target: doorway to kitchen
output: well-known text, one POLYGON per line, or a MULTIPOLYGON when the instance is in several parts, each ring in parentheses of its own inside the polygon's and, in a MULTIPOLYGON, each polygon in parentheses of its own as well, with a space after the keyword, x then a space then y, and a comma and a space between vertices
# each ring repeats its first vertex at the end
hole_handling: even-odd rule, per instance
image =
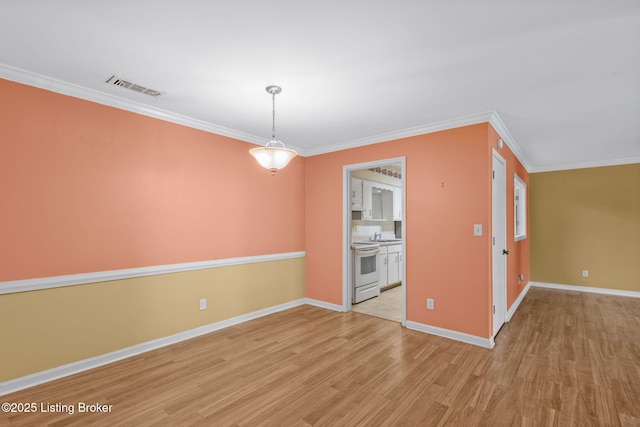
POLYGON ((344 311, 354 311, 399 322, 406 327, 406 194, 406 157, 400 157, 344 166, 343 171, 343 307, 344 311))

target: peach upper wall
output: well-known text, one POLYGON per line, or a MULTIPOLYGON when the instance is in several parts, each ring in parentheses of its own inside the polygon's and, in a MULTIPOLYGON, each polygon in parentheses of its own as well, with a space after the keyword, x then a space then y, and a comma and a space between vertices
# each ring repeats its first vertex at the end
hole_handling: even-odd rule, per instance
POLYGON ((0 281, 41 277, 304 250, 304 158, 297 158, 285 169, 272 176, 247 153, 253 145, 221 136, 83 100, 0 79, 0 173, 2 208, 0 212, 1 260, 0 281))
MULTIPOLYGON (((409 320, 485 337, 490 336, 491 272, 489 233, 482 237, 472 237, 472 224, 481 223, 491 230, 490 181, 477 178, 490 175, 491 151, 498 136, 487 123, 305 158, 298 158, 273 177, 247 154, 250 144, 160 120, 0 79, 0 178, 3 183, 1 197, 4 208, 0 212, 1 260, 0 281, 305 250, 307 297, 342 304, 342 166, 406 155, 407 163, 407 314, 409 320), (435 298, 437 310, 426 311, 425 298, 435 298)), ((517 243, 509 240, 508 306, 513 303, 529 279, 529 239, 517 243), (517 274, 525 274, 524 283, 518 284, 517 274)), ((500 152, 507 161, 507 200, 512 200, 514 170, 528 183, 528 174, 506 146, 500 152)), ((507 221, 509 237, 513 232, 513 222, 507 221)), ((512 218, 513 206, 508 202, 508 218, 512 218)))
POLYGON ((517 173, 528 184, 528 173, 508 147, 497 148, 498 133, 486 123, 310 157, 306 161, 306 284, 308 297, 342 305, 342 240, 343 166, 398 157, 406 156, 406 252, 407 320, 483 337, 491 337, 492 320, 490 310, 492 302, 491 253, 491 171, 492 148, 496 149, 507 161, 507 247, 510 252, 507 263, 507 304, 509 308, 520 294, 529 280, 529 239, 513 242, 513 174, 517 173), (486 231, 482 237, 473 237, 473 224, 482 223, 486 231), (436 310, 426 310, 426 298, 435 299, 436 310), (519 284, 518 274, 524 274, 525 279, 519 284))
POLYGON ((343 166, 377 160, 406 156, 406 247, 407 319, 413 321, 484 337, 490 336, 491 320, 489 313, 491 294, 490 246, 488 236, 473 237, 473 224, 482 222, 488 230, 490 226, 490 164, 487 160, 487 125, 486 123, 310 157, 306 159, 306 275, 307 297, 342 305, 342 228, 343 166), (426 298, 435 298, 436 310, 426 311, 426 298))

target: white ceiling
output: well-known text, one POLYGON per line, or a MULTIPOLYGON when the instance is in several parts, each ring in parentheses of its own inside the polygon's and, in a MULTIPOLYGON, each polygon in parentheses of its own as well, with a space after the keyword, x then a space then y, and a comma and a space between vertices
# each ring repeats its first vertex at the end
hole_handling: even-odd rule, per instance
POLYGON ((270 83, 284 87, 276 102, 276 128, 278 139, 308 155, 419 132, 441 124, 471 121, 495 110, 511 135, 530 171, 640 162, 640 0, 531 0, 527 1, 419 0, 326 0, 322 1, 184 0, 70 1, 0 0, 0 76, 185 123, 256 143, 267 142, 271 129, 271 99, 264 89, 270 83), (154 98, 104 83, 112 74, 166 93, 154 98))

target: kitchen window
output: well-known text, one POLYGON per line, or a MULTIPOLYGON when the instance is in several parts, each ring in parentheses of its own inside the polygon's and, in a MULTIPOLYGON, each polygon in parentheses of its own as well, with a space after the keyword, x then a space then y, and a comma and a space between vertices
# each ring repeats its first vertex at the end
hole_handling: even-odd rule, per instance
POLYGON ((514 223, 515 241, 519 241, 526 238, 527 226, 527 209, 526 202, 527 198, 526 189, 526 183, 516 174, 514 174, 514 223))

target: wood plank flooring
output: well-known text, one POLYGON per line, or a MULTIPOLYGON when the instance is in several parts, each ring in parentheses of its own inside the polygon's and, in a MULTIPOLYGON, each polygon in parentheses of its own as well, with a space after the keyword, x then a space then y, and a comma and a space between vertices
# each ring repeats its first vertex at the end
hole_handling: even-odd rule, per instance
POLYGON ((344 314, 309 306, 298 307, 0 398, 1 402, 74 405, 75 413, 0 413, 0 425, 90 425, 323 426, 472 426, 476 425, 497 426, 640 426, 640 299, 532 288, 511 321, 500 331, 493 351, 403 328, 398 323, 352 312, 344 314), (113 405, 109 413, 78 413, 78 403, 113 405))

